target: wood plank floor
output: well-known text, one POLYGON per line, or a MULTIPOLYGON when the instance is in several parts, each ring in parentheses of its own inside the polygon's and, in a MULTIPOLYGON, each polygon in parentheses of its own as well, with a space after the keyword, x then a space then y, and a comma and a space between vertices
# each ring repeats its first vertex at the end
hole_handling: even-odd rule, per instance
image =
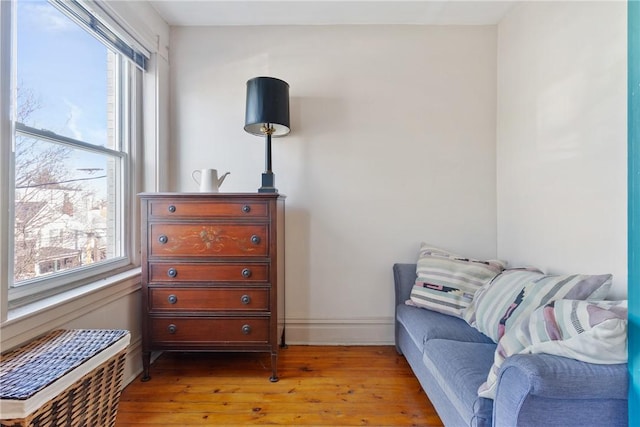
POLYGON ((143 383, 138 378, 125 388, 121 397, 115 427, 142 426, 202 426, 206 425, 229 426, 265 425, 317 426, 443 426, 403 356, 398 355, 393 346, 290 346, 279 353, 279 382, 270 383, 270 359, 267 354, 197 353, 164 353, 151 367, 151 381, 143 383))

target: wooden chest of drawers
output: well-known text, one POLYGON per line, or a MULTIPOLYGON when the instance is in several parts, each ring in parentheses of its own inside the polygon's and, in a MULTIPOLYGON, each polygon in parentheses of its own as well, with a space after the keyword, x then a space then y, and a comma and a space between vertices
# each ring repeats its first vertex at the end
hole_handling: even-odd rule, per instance
POLYGON ((144 193, 140 195, 142 220, 142 277, 143 381, 149 380, 150 356, 152 351, 193 351, 268 352, 271 356, 271 381, 278 381, 277 368, 278 346, 284 343, 284 197, 277 194, 260 194, 144 193))

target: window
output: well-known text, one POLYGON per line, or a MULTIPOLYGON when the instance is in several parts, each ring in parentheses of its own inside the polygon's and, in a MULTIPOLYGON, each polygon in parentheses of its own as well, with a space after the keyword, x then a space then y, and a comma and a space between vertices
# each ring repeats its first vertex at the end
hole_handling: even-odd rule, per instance
POLYGON ((147 58, 76 1, 14 0, 12 69, 13 73, 13 231, 12 277, 9 281, 9 302, 15 305, 55 293, 130 266, 132 261, 130 214, 135 195, 135 170, 131 156, 137 143, 142 94, 142 76, 147 58))

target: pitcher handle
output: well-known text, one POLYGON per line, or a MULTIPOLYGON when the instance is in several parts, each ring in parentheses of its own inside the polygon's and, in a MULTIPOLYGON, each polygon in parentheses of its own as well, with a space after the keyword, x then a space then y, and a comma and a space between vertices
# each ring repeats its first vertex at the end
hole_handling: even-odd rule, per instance
POLYGON ((195 182, 199 185, 200 185, 201 171, 198 169, 197 169, 192 172, 192 177, 195 182), (196 178, 196 173, 198 173, 198 178, 196 178))

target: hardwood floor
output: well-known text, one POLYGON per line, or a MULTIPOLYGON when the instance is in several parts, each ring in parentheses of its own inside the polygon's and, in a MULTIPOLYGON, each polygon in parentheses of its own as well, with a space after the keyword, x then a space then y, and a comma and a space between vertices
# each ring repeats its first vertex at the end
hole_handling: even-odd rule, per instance
POLYGON ((280 351, 279 362, 279 382, 269 383, 270 360, 267 354, 201 353, 164 353, 151 367, 151 381, 142 383, 139 377, 124 390, 119 403, 116 427, 141 426, 202 426, 207 425, 228 426, 263 425, 320 426, 443 426, 403 356, 398 355, 393 346, 290 346, 280 351))

